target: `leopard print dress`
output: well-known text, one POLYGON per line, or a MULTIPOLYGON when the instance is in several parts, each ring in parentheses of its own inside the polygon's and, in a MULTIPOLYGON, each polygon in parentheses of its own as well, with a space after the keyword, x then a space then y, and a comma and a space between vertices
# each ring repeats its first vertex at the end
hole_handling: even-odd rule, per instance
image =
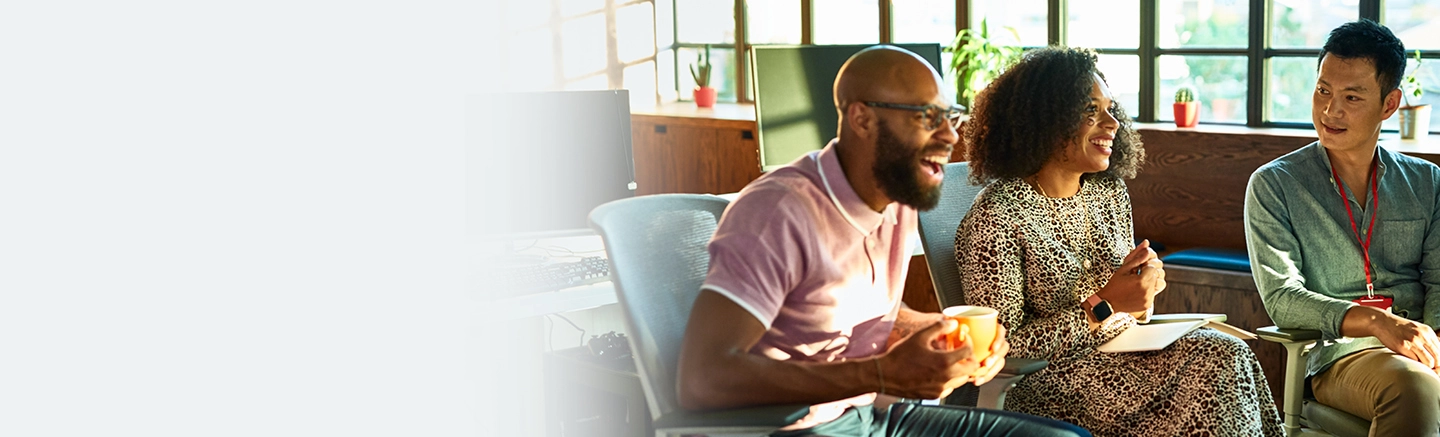
POLYGON ((1283 436, 1279 417, 1262 370, 1250 348, 1243 341, 1207 328, 1196 330, 1161 351, 1112 354, 1098 352, 1096 348, 1138 321, 1129 313, 1117 312, 1092 331, 1080 303, 1103 287, 1133 245, 1131 207, 1123 181, 1103 177, 1085 181, 1078 195, 1061 199, 1046 198, 1020 179, 1000 179, 983 190, 957 231, 956 251, 968 304, 998 308, 1001 322, 1007 329, 1011 357, 1049 360, 1049 367, 1022 380, 1007 396, 1006 409, 1063 420, 1083 427, 1100 436, 1283 436))

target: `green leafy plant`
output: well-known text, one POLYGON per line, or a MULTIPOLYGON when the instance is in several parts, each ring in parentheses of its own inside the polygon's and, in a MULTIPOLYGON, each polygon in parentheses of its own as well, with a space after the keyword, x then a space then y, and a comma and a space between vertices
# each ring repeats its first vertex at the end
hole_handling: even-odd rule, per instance
POLYGON ((1194 91, 1189 87, 1181 87, 1176 91, 1174 99, 1175 103, 1186 103, 1194 101, 1194 91))
POLYGON ((1420 50, 1415 50, 1414 55, 1416 62, 1414 70, 1402 80, 1401 86, 1402 92, 1402 97, 1405 101, 1405 107, 1413 107, 1411 98, 1413 98, 1417 103, 1424 93, 1422 85, 1416 75, 1420 70, 1422 60, 1420 50))
POLYGON ((706 44, 702 52, 698 54, 696 63, 690 66, 690 70, 696 86, 701 87, 708 87, 712 66, 710 59, 710 45, 706 44))
MULTIPOLYGON (((960 31, 944 51, 954 53, 950 65, 950 70, 956 79, 958 91, 957 103, 969 110, 976 95, 1020 56, 1024 49, 1020 46, 1003 44, 993 38, 988 30, 987 20, 982 20, 978 29, 965 29, 960 31)), ((1013 28, 1005 27, 1015 42, 1019 41, 1018 33, 1013 28)))

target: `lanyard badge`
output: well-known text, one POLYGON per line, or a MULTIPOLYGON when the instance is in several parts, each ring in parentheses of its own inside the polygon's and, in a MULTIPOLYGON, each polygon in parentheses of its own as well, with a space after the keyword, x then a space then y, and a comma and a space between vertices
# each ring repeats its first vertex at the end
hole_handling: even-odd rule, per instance
POLYGON ((1393 303, 1393 298, 1379 295, 1374 295, 1376 296, 1364 297, 1352 301, 1360 305, 1374 307, 1389 312, 1393 303))
POLYGON ((1374 295, 1374 288, 1372 283, 1366 283, 1367 295, 1352 301, 1360 305, 1374 307, 1389 312, 1393 303, 1393 298, 1381 295, 1374 295))
POLYGON ((1378 218, 1378 184, 1376 180, 1378 176, 1378 158, 1372 164, 1368 186, 1372 192, 1371 197, 1373 203, 1371 209, 1372 213, 1370 222, 1366 233, 1363 239, 1348 202, 1342 182, 1336 170, 1332 167, 1332 175, 1336 184, 1337 191, 1347 212, 1354 235, 1361 252, 1365 276, 1366 296, 1352 301, 1360 305, 1373 307, 1389 311, 1393 303, 1393 298, 1374 294, 1374 288, 1369 251, 1373 238, 1373 227, 1378 218))

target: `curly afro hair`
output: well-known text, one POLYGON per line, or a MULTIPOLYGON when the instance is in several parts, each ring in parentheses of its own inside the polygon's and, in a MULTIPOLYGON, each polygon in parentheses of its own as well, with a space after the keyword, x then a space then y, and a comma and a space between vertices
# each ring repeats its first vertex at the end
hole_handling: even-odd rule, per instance
MULTIPOLYGON (((1076 128, 1086 119, 1085 108, 1089 106, 1094 74, 1100 74, 1096 67, 1097 55, 1093 50, 1053 46, 1026 52, 1020 60, 994 81, 978 96, 972 116, 965 125, 964 134, 971 183, 978 185, 1002 178, 1022 178, 1035 174, 1050 159, 1065 147, 1077 143, 1076 128)), ((1134 178, 1145 157, 1142 143, 1130 120, 1117 103, 1111 112, 1119 123, 1108 170, 1084 175, 1087 180, 1095 177, 1134 178)))

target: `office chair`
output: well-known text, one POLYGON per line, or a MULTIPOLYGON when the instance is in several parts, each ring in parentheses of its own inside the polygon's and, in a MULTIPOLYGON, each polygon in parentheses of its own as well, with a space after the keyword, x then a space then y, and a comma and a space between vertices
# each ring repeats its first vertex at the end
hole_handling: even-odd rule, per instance
POLYGON ((1310 436, 1365 437, 1369 434, 1370 422, 1340 410, 1321 404, 1306 394, 1306 357, 1311 346, 1321 338, 1321 332, 1317 330, 1293 329, 1281 329, 1275 326, 1268 326, 1255 331, 1261 339, 1282 344, 1287 352, 1284 381, 1282 414, 1287 437, 1310 436))
POLYGON ((590 226, 601 236, 609 258, 611 277, 624 314, 629 341, 657 436, 710 433, 763 435, 803 418, 808 412, 809 405, 787 405, 695 413, 679 408, 676 375, 681 344, 688 319, 708 270, 709 255, 706 247, 729 200, 713 196, 685 194, 659 194, 612 201, 595 208, 589 216, 590 226))
MULTIPOLYGON (((977 195, 983 187, 973 186, 968 183, 968 162, 946 163, 940 203, 934 209, 919 212, 919 230, 925 257, 941 308, 965 304, 961 275, 957 266, 955 252, 955 239, 957 228, 972 206, 977 195)), ((1003 409, 1005 393, 1026 375, 1034 373, 1048 366, 1048 361, 1013 358, 1007 358, 1000 375, 990 382, 979 387, 969 384, 956 389, 946 400, 946 404, 996 409, 1003 409)))

